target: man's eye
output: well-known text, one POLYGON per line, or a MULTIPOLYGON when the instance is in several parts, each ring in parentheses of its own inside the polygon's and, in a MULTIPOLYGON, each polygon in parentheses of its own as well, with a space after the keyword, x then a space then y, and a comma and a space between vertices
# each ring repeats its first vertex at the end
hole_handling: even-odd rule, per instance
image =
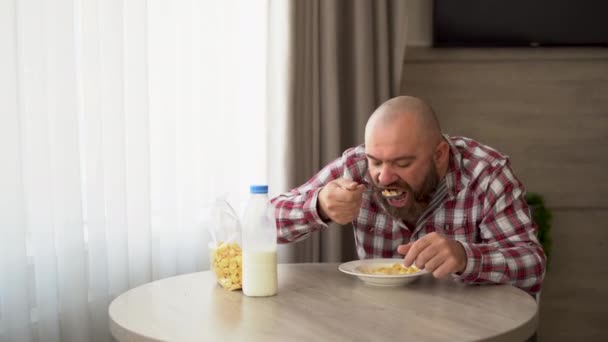
POLYGON ((406 168, 410 166, 412 164, 410 163, 396 163, 397 167, 402 168, 406 168))

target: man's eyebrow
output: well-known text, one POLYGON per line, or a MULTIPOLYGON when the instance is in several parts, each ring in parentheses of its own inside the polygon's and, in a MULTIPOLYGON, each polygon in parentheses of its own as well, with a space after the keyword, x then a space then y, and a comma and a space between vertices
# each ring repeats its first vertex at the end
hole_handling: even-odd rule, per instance
MULTIPOLYGON (((391 159, 385 161, 391 162, 402 161, 411 160, 415 160, 416 158, 416 156, 408 155, 404 155, 391 159)), ((366 153, 366 156, 371 159, 377 161, 382 161, 382 160, 368 153, 366 153)))

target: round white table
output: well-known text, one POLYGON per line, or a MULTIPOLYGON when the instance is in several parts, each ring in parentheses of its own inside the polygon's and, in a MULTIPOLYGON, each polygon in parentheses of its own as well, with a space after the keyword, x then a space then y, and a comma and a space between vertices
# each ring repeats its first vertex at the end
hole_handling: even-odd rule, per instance
POLYGON ((286 341, 342 340, 347 341, 388 341, 395 340, 426 341, 524 341, 535 332, 538 323, 537 304, 533 298, 521 290, 509 285, 465 285, 450 279, 438 280, 427 274, 409 285, 398 287, 376 287, 364 284, 359 278, 338 272, 338 264, 280 264, 279 269, 279 294, 273 297, 257 298, 245 297, 241 291, 228 291, 221 288, 210 271, 182 275, 153 282, 130 290, 116 298, 109 307, 111 333, 119 341, 286 341))

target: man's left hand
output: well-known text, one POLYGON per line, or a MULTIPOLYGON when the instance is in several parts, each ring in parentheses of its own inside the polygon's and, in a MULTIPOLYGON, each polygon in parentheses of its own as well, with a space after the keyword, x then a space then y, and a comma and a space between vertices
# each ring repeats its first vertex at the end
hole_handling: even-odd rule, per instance
POLYGON ((464 271, 467 263, 467 257, 463 246, 457 241, 448 238, 435 232, 424 236, 415 242, 399 246, 397 250, 400 254, 405 255, 404 261, 404 265, 408 267, 414 264, 421 269, 425 269, 433 274, 434 278, 442 278, 450 274, 464 271))

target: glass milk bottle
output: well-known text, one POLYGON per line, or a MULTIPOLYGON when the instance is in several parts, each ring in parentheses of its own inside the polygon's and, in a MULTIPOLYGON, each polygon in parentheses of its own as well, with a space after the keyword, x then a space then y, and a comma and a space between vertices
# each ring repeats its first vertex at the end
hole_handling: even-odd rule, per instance
POLYGON ((243 291, 245 295, 255 297, 271 296, 276 294, 278 286, 277 275, 277 237, 276 226, 273 213, 273 208, 269 201, 267 185, 253 185, 249 188, 251 194, 245 211, 242 223, 242 246, 243 252, 242 259, 243 291))

